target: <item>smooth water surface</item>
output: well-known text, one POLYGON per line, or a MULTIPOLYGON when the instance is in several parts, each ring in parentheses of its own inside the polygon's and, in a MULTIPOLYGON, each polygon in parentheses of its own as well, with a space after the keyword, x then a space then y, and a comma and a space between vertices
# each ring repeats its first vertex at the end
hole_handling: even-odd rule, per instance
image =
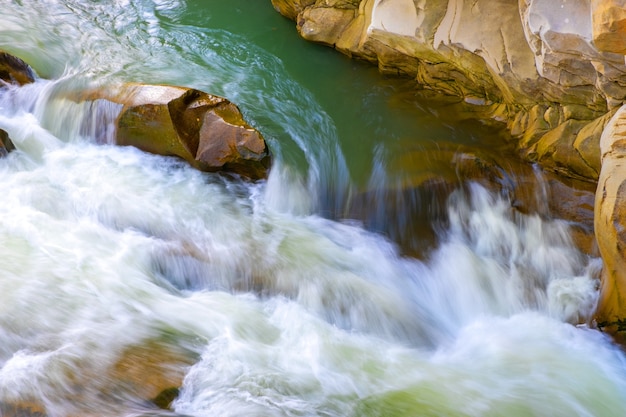
POLYGON ((604 335, 586 326, 596 302, 599 261, 580 253, 571 242, 566 221, 512 211, 510 201, 472 182, 435 198, 388 193, 408 180, 398 176, 398 165, 418 176, 438 172, 441 154, 455 148, 480 149, 491 147, 490 130, 444 123, 416 101, 397 106, 404 81, 383 79, 373 68, 297 38, 293 24, 275 13, 269 1, 24 1, 3 3, 0 24, 0 47, 30 62, 42 78, 32 85, 0 89, 0 127, 9 133, 18 150, 0 161, 0 412, 6 415, 93 416, 169 415, 223 416, 616 416, 626 410, 626 377, 623 353, 604 335), (227 97, 239 105, 247 120, 264 134, 275 157, 269 180, 253 183, 195 171, 179 161, 96 142, 94 133, 116 117, 113 106, 106 118, 88 119, 87 106, 67 99, 68 93, 90 88, 107 88, 123 81, 185 85, 227 97), (420 259, 410 256, 378 230, 392 230, 411 243, 428 239, 432 246, 420 259), (437 233, 434 240, 407 223, 422 214, 437 233), (169 410, 157 411, 159 391, 179 388, 169 410))

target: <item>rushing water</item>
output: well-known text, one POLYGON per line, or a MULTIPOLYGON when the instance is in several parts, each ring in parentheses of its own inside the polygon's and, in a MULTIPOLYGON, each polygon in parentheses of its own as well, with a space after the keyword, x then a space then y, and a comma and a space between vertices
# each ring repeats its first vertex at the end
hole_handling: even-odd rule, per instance
MULTIPOLYGON (((1 5, 0 46, 31 63, 43 79, 25 87, 0 90, 0 127, 9 133, 18 150, 0 161, 0 415, 99 416, 105 415, 272 416, 617 416, 626 409, 626 370, 623 354, 602 334, 586 326, 596 301, 599 261, 578 252, 571 243, 566 222, 540 215, 515 213, 509 201, 473 183, 456 189, 441 208, 432 209, 435 199, 424 203, 437 238, 422 259, 407 256, 378 230, 410 235, 408 242, 421 241, 420 229, 407 224, 416 213, 393 216, 385 208, 383 189, 397 187, 388 163, 410 145, 426 151, 425 164, 441 142, 485 148, 480 132, 440 123, 417 105, 391 109, 388 103, 400 82, 381 79, 372 68, 298 39, 292 25, 273 11, 269 1, 125 0, 98 2, 87 0, 8 0, 1 5), (230 98, 266 137, 276 159, 268 180, 253 184, 190 169, 178 161, 96 142, 95 135, 107 128, 107 117, 91 118, 87 107, 64 98, 70 91, 133 81, 191 86, 230 98), (168 373, 185 377, 170 410, 156 411, 153 391, 172 388, 168 373), (361 223, 348 216, 364 200, 374 205, 363 209, 376 221, 361 223)), ((393 204, 419 209, 415 201, 397 196, 393 204)), ((118 109, 108 108, 110 119, 118 109)))

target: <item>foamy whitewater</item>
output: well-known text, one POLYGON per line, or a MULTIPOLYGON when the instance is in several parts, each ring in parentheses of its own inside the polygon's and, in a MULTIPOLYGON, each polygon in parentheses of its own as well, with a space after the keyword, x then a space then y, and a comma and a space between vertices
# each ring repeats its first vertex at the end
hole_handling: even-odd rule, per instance
POLYGON ((184 24, 181 16, 194 13, 190 4, 173 1, 118 1, 106 7, 80 0, 61 2, 26 1, 4 5, 0 27, 0 47, 12 46, 49 78, 24 87, 0 89, 0 128, 8 132, 17 149, 0 161, 0 407, 35 404, 48 416, 496 416, 618 416, 626 409, 626 369, 622 352, 604 335, 588 326, 597 298, 599 261, 579 253, 570 240, 566 222, 516 213, 508 201, 475 184, 456 191, 448 198, 448 219, 435 248, 423 261, 401 255, 394 243, 352 221, 337 221, 325 218, 322 208, 340 207, 350 189, 350 179, 333 120, 316 104, 313 94, 293 80, 276 57, 233 33, 184 24), (139 73, 145 81, 187 85, 227 96, 241 105, 246 117, 265 134, 276 158, 268 180, 255 183, 195 171, 179 161, 107 144, 118 107, 105 104, 76 103, 67 98, 72 91, 101 82, 126 82, 139 73), (128 350, 154 347, 183 353, 191 360, 170 411, 158 411, 113 370, 128 350), (183 66, 191 55, 204 58, 183 66), (148 68, 137 60, 161 63, 148 68), (35 59, 37 44, 47 46, 35 59), (251 85, 254 76, 265 81, 251 85))

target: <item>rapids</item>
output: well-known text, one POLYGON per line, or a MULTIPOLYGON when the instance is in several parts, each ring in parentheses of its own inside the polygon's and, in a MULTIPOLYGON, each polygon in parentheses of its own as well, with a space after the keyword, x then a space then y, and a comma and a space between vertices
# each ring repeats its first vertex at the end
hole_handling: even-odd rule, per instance
POLYGON ((568 231, 568 222, 543 213, 520 214, 506 197, 469 181, 446 195, 441 207, 426 213, 434 239, 410 223, 413 214, 390 215, 380 198, 375 204, 372 224, 348 216, 350 203, 363 191, 384 198, 379 191, 394 185, 388 158, 410 140, 432 143, 442 140, 478 148, 487 146, 486 130, 442 123, 417 104, 391 110, 389 103, 402 82, 382 79, 372 68, 298 39, 291 23, 277 15, 268 1, 118 0, 104 3, 87 0, 20 0, 2 4, 0 47, 30 62, 41 77, 33 85, 0 89, 0 128, 7 131, 18 149, 0 161, 0 415, 114 416, 618 416, 626 409, 626 366, 622 351, 591 325, 601 262, 576 250, 568 231), (225 96, 240 106, 247 120, 264 134, 275 156, 269 180, 251 183, 226 175, 200 173, 175 160, 107 144, 118 107, 72 102, 73 92, 129 81, 183 85, 225 96), (422 257, 408 256, 389 230, 410 235, 408 242, 430 239, 422 257), (157 410, 150 388, 180 388, 169 410, 157 410), (176 387, 159 382, 158 367, 182 379, 176 387), (133 376, 134 364, 145 371, 133 376))

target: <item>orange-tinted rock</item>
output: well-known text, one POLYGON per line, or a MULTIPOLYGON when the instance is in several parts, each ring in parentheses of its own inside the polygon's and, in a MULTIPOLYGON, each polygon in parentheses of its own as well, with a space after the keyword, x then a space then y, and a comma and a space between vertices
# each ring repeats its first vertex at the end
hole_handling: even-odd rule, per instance
POLYGON ((119 360, 110 371, 107 380, 111 381, 111 394, 115 395, 119 392, 126 392, 132 397, 146 401, 153 402, 162 408, 167 408, 172 399, 170 394, 176 393, 181 386, 186 372, 196 359, 195 355, 180 348, 169 346, 156 342, 152 342, 144 345, 133 346, 124 351, 119 360))
POLYGON ((308 6, 315 4, 315 0, 272 0, 272 4, 277 11, 283 15, 291 19, 295 19, 301 11, 308 6))
POLYGON ((607 125, 601 139, 602 165, 595 201, 595 231, 599 249, 604 262, 599 304, 597 310, 597 319, 599 326, 607 329, 623 340, 626 335, 626 329, 623 325, 626 321, 626 107, 622 106, 616 113, 607 125))
POLYGON ((34 82, 35 78, 35 74, 31 67, 22 60, 14 56, 3 51, 0 51, 0 80, 12 84, 22 85, 34 82))
POLYGON ((129 346, 120 353, 118 359, 106 369, 91 366, 87 363, 72 369, 67 369, 65 386, 59 388, 55 395, 39 397, 36 392, 12 398, 4 397, 0 404, 0 417, 41 417, 59 415, 59 410, 63 409, 63 415, 69 417, 84 417, 137 415, 143 411, 148 415, 155 415, 158 408, 169 409, 172 402, 177 396, 188 368, 198 359, 197 354, 186 349, 157 340, 151 340, 142 344, 129 346))
POLYGON ((626 10, 624 0, 594 0, 592 9, 593 31, 593 42, 596 48, 601 51, 615 53, 623 55, 626 54, 626 10))
POLYGON ((124 104, 118 119, 116 144, 134 146, 145 151, 157 154, 183 158, 196 168, 208 172, 222 171, 234 173, 256 180, 267 177, 270 164, 270 154, 264 139, 258 131, 247 124, 237 106, 224 98, 208 94, 197 90, 179 87, 146 85, 124 86, 122 92, 109 99, 124 104))

